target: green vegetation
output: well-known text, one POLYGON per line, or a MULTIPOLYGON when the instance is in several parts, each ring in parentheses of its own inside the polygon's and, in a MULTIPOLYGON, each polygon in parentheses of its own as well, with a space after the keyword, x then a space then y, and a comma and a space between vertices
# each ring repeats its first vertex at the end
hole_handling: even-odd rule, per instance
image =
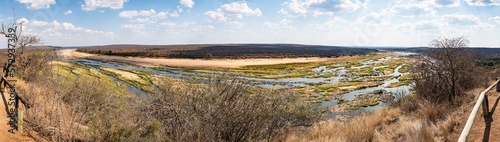
POLYGON ((345 109, 347 110, 359 110, 361 107, 361 105, 348 105, 350 106, 345 109))
POLYGON ((350 73, 356 76, 362 77, 367 76, 376 76, 379 74, 372 69, 374 68, 368 67, 363 67, 365 68, 356 69, 352 69, 347 72, 350 73))
MULTIPOLYGON (((95 70, 85 66, 81 66, 76 64, 72 64, 67 62, 58 61, 54 61, 52 71, 56 74, 64 78, 64 80, 76 80, 85 79, 89 80, 98 79, 104 84, 106 84, 106 86, 114 86, 114 89, 112 89, 116 95, 121 95, 119 96, 126 95, 126 96, 131 94, 124 88, 123 87, 124 84, 115 81, 110 78, 109 78, 108 74, 114 74, 111 72, 107 73, 104 71, 102 71, 106 73, 101 73, 95 70)), ((115 74, 115 76, 119 76, 117 75, 115 74)))
POLYGON ((403 86, 408 85, 414 82, 411 80, 400 80, 402 81, 395 82, 388 85, 387 88, 393 88, 403 86))
POLYGON ((342 82, 338 84, 333 84, 323 85, 317 86, 318 89, 324 91, 332 91, 336 90, 347 91, 352 91, 367 88, 371 87, 375 87, 383 84, 383 82, 342 82))
POLYGON ((362 107, 375 106, 379 104, 379 100, 372 100, 374 101, 367 102, 363 104, 361 104, 362 107))
POLYGON ((406 73, 410 71, 411 67, 412 66, 408 64, 404 64, 399 70, 399 72, 404 73, 406 73))

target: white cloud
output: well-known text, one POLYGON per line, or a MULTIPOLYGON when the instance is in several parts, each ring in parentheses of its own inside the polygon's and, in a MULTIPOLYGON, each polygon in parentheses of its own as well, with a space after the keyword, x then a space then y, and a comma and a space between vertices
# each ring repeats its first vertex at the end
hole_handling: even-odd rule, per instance
POLYGON ((145 29, 145 25, 143 24, 123 24, 122 23, 121 28, 135 30, 141 30, 145 29))
POLYGON ((273 23, 274 22, 265 22, 262 24, 266 27, 277 30, 286 29, 288 31, 295 31, 293 32, 297 31, 295 27, 294 27, 289 23, 292 23, 292 21, 287 19, 282 19, 278 21, 273 23))
POLYGON ((236 27, 240 28, 244 26, 244 24, 240 22, 236 21, 231 21, 227 22, 228 24, 234 27, 236 27))
POLYGON ((64 12, 64 15, 68 15, 74 13, 70 10, 68 10, 64 12))
POLYGON ((62 27, 60 26, 62 25, 58 22, 54 20, 52 23, 53 27, 58 28, 62 27))
POLYGON ((434 5, 437 7, 456 7, 460 6, 460 0, 432 0, 434 5))
POLYGON ((178 26, 175 22, 164 22, 160 23, 160 25, 164 26, 168 28, 174 28, 178 26))
POLYGON ((342 18, 338 17, 334 17, 334 18, 327 21, 323 23, 319 24, 315 24, 314 26, 317 30, 324 31, 334 31, 332 30, 333 28, 340 29, 344 29, 348 28, 349 24, 350 23, 346 20, 342 18))
POLYGON ((280 9, 277 13, 288 16, 291 16, 288 11, 284 9, 280 9))
POLYGON ((158 13, 153 9, 149 9, 151 10, 143 10, 139 11, 135 10, 129 11, 123 11, 119 13, 119 17, 124 18, 128 18, 128 19, 140 16, 152 16, 158 13))
POLYGON ((121 27, 122 29, 126 29, 132 31, 132 32, 140 34, 144 36, 148 36, 149 38, 150 34, 149 34, 143 30, 147 28, 146 27, 144 24, 122 24, 121 27))
POLYGON ((175 11, 169 15, 171 16, 169 17, 179 17, 179 13, 176 11, 175 11))
POLYGON ((403 16, 408 16, 410 17, 415 16, 434 15, 437 13, 436 10, 435 10, 428 6, 423 4, 401 4, 401 3, 393 6, 390 10, 392 13, 403 16))
POLYGON ((186 22, 178 23, 169 21, 167 22, 163 22, 159 24, 162 26, 164 26, 171 29, 174 28, 183 28, 188 27, 195 24, 195 22, 186 22))
POLYGON ((129 19, 137 17, 148 17, 152 19, 150 20, 157 19, 163 19, 169 17, 167 16, 174 17, 178 17, 179 15, 176 10, 172 13, 166 12, 157 12, 153 9, 149 9, 151 10, 139 10, 123 11, 119 13, 119 17, 129 19))
POLYGON ((467 3, 468 4, 472 6, 499 6, 500 4, 500 0, 465 0, 467 3))
MULTIPOLYGON (((291 0, 289 1, 284 3, 293 14, 304 16, 312 16, 329 15, 333 15, 334 13, 341 12, 351 12, 356 10, 360 8, 361 7, 365 7, 369 0, 354 0, 356 1, 348 0, 291 0)), ((289 13, 284 10, 280 10, 280 13, 289 13)))
POLYGON ((225 4, 215 10, 206 12, 203 14, 209 18, 209 19, 214 21, 217 22, 224 22, 233 26, 238 27, 242 27, 244 24, 240 22, 236 21, 233 20, 236 19, 241 19, 245 16, 261 16, 262 14, 261 10, 259 8, 251 9, 246 2, 242 1, 243 2, 235 2, 227 4, 225 4))
POLYGON ((16 23, 20 23, 27 24, 29 23, 29 20, 23 17, 23 18, 17 20, 16 23))
POLYGON ((81 9, 84 11, 91 11, 95 10, 99 8, 105 8, 116 9, 114 10, 123 8, 123 5, 129 0, 85 0, 85 4, 81 5, 81 9))
POLYGON ((133 20, 131 20, 131 22, 140 23, 154 23, 156 22, 149 19, 151 18, 137 18, 133 20))
POLYGON ((194 5, 195 4, 193 0, 179 0, 179 4, 184 7, 192 8, 194 5))
POLYGON ((48 25, 49 23, 45 21, 34 21, 30 22, 29 26, 30 24, 30 26, 39 27, 43 27, 48 25))
POLYGON ((16 21, 25 23, 23 27, 23 32, 37 36, 41 37, 44 42, 48 41, 50 44, 54 44, 54 41, 57 40, 56 44, 60 44, 60 43, 64 42, 68 44, 72 44, 76 41, 81 41, 82 39, 96 41, 100 39, 107 39, 115 37, 115 33, 111 32, 107 32, 80 27, 68 22, 61 22, 55 21, 49 22, 45 21, 29 20, 25 18, 22 18, 16 21))
POLYGON ((291 23, 291 21, 287 19, 283 19, 278 22, 283 25, 289 25, 287 24, 291 23))
POLYGON ((203 14, 205 15, 210 19, 217 21, 227 21, 228 19, 228 17, 227 17, 221 12, 212 11, 208 11, 203 14))
POLYGON ((269 28, 279 28, 280 26, 280 24, 278 23, 268 22, 264 22, 263 25, 269 28))
POLYGON ((496 16, 494 17, 490 17, 488 20, 496 22, 498 24, 500 24, 500 16, 496 16))
POLYGON ((377 24, 381 25, 384 24, 388 24, 390 21, 392 17, 391 13, 385 12, 373 12, 361 17, 359 17, 357 21, 358 24, 369 24, 369 23, 373 24, 377 24))
POLYGON ((461 26, 470 26, 477 29, 487 29, 492 28, 495 26, 490 24, 482 22, 479 18, 473 15, 452 14, 451 14, 447 15, 444 15, 442 16, 444 20, 448 22, 449 24, 461 26))
POLYGON ((444 15, 443 17, 447 22, 451 24, 462 25, 475 25, 481 22, 479 18, 473 15, 467 15, 455 14, 452 14, 448 15, 444 15))
POLYGON ((437 31, 441 29, 441 28, 446 26, 446 23, 444 23, 441 21, 418 21, 420 22, 416 22, 414 25, 415 30, 420 31, 425 31, 423 32, 432 31, 437 31))
POLYGON ((215 26, 211 25, 206 25, 202 27, 205 29, 212 30, 216 29, 215 28, 215 26))
POLYGON ((15 0, 19 2, 19 3, 26 4, 28 9, 33 10, 46 9, 51 7, 49 6, 56 3, 56 1, 54 0, 15 0))
POLYGON ((160 12, 151 16, 152 18, 156 18, 163 19, 167 17, 167 13, 165 12, 160 12))

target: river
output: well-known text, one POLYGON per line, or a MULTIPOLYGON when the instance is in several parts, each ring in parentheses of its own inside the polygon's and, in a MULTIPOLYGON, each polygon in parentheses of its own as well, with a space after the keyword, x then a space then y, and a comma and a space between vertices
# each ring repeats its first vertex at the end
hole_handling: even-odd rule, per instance
MULTIPOLYGON (((334 78, 308 78, 304 77, 300 78, 290 78, 270 79, 250 77, 240 76, 235 76, 233 77, 244 79, 254 83, 257 86, 265 88, 292 88, 305 86, 309 83, 338 84, 342 78, 353 78, 358 77, 349 74, 345 68, 336 68, 328 69, 327 66, 321 66, 311 70, 319 75, 330 74, 334 74, 334 78)), ((166 67, 162 68, 148 68, 116 63, 110 62, 104 62, 78 58, 79 59, 66 59, 63 61, 71 62, 79 65, 86 66, 103 73, 104 72, 98 68, 101 66, 116 69, 127 69, 148 72, 154 75, 165 76, 192 81, 198 81, 190 76, 208 76, 213 75, 208 73, 185 71, 166 67)), ((400 81, 399 79, 406 74, 399 72, 403 65, 403 64, 397 66, 392 74, 385 75, 381 72, 376 76, 367 76, 367 78, 374 77, 390 76, 391 79, 387 80, 381 85, 348 92, 342 95, 342 99, 350 101, 354 99, 361 94, 366 94, 378 90, 383 90, 395 93, 403 91, 409 94, 410 92, 411 86, 407 85, 393 88, 386 88, 389 84, 400 81)), ((399 53, 394 56, 387 57, 376 60, 363 61, 361 66, 353 67, 358 69, 365 68, 372 64, 383 62, 389 60, 389 59, 407 55, 406 53, 399 53)), ((326 101, 324 101, 319 104, 319 108, 329 108, 339 103, 337 99, 326 101)), ((129 86, 128 89, 139 97, 147 97, 148 93, 141 90, 133 86, 129 86)), ((373 111, 385 107, 384 103, 381 102, 379 105, 361 108, 361 111, 373 111)), ((372 68, 375 72, 378 69, 386 66, 376 66, 372 68)), ((123 81, 112 76, 109 77, 115 81, 123 81)), ((326 116, 330 117, 341 113, 333 113, 326 116)))

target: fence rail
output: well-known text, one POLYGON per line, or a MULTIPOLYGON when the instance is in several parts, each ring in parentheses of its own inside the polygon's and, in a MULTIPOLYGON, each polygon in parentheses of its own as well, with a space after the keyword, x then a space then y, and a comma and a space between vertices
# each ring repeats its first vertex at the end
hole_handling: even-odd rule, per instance
POLYGON ((468 119, 460 136, 458 142, 466 142, 473 124, 479 110, 479 107, 482 106, 483 110, 483 116, 487 116, 489 112, 488 107, 488 100, 486 95, 493 87, 497 86, 496 92, 500 91, 500 87, 496 85, 500 82, 500 79, 497 78, 497 81, 493 84, 483 91, 481 92, 475 105, 471 113, 468 118, 468 119))
MULTIPOLYGON (((29 109, 31 106, 23 97, 19 96, 17 91, 14 88, 13 93, 17 96, 15 97, 20 100, 27 109, 29 109)), ((16 87, 15 86, 8 82, 8 80, 4 77, 2 75, 1 81, 0 79, 0 84, 4 83, 5 81, 5 83, 9 88, 13 88, 16 87)))

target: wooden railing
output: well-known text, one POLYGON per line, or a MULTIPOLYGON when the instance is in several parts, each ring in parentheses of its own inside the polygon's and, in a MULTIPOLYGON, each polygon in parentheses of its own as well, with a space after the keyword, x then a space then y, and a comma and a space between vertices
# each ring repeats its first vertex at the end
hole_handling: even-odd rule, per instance
MULTIPOLYGON (((31 106, 23 97, 18 95, 18 92, 14 89, 13 92, 18 100, 15 101, 20 101, 28 110, 31 106)), ((4 84, 5 85, 10 88, 16 88, 15 87, 15 86, 8 82, 8 80, 4 77, 2 76, 1 80, 0 81, 0 85, 4 84)), ((18 104, 17 102, 16 104, 18 104)))
POLYGON ((497 87, 496 91, 499 92, 500 91, 500 87, 496 85, 499 83, 500 79, 497 78, 497 81, 482 92, 481 92, 475 105, 468 119, 460 136, 458 142, 466 142, 470 132, 476 116, 479 110, 479 107, 482 106, 483 110, 483 116, 487 117, 489 112, 488 105, 488 100, 486 95, 493 87, 497 86, 497 87))
MULTIPOLYGON (((14 130, 22 134, 23 132, 23 110, 19 108, 19 103, 23 103, 23 104, 27 110, 28 109, 33 105, 30 105, 26 100, 26 99, 19 95, 15 88, 14 84, 2 76, 0 79, 0 95, 2 95, 3 101, 6 108, 6 111, 8 115, 11 119, 8 124, 9 125, 10 125, 12 129, 9 129, 8 132, 13 133, 15 134, 14 130), (9 101, 14 101, 14 108, 9 109, 9 105, 13 105, 8 102, 9 101), (7 97, 5 96, 6 92, 9 92, 9 96, 14 97, 14 99, 10 98, 7 101, 7 97)), ((16 80, 12 80, 10 81, 14 81, 16 80)))

